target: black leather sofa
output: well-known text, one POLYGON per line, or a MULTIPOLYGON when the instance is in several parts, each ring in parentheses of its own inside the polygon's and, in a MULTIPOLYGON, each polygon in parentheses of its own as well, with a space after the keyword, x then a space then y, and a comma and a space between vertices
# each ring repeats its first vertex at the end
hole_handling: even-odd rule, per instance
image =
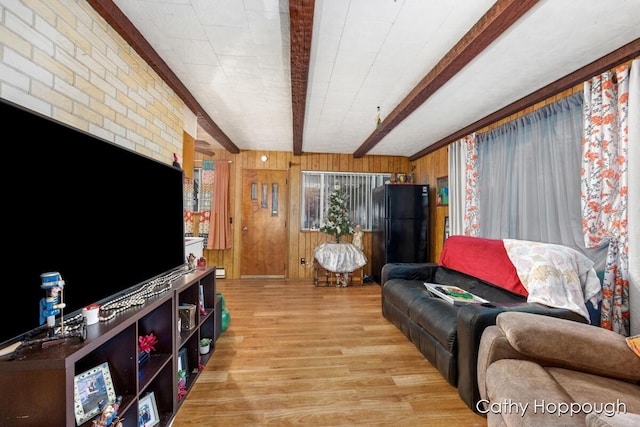
POLYGON ((586 319, 577 313, 564 309, 553 308, 535 303, 528 303, 524 296, 511 292, 479 279, 434 263, 391 263, 383 266, 381 274, 382 315, 394 324, 415 346, 421 353, 444 377, 452 385, 458 388, 459 395, 469 408, 477 412, 476 403, 480 398, 477 382, 477 358, 480 339, 485 328, 495 324, 497 315, 505 311, 520 311, 547 315, 587 323, 586 319), (423 282, 457 286, 491 302, 480 304, 454 305, 429 292, 423 282))

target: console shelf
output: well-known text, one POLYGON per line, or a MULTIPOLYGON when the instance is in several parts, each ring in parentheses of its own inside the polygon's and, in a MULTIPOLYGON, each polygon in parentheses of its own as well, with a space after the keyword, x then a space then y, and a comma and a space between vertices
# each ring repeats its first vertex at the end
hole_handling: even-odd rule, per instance
MULTIPOLYGON (((199 366, 204 366, 213 355, 218 328, 216 312, 218 308, 215 281, 215 267, 191 271, 174 281, 170 290, 150 298, 140 307, 127 309, 111 320, 87 326, 87 338, 82 342, 78 337, 62 340, 47 348, 37 344, 23 349, 15 360, 0 360, 0 426, 38 426, 49 425, 73 427, 77 425, 74 404, 74 377, 107 362, 115 394, 123 397, 118 414, 123 417, 123 427, 139 427, 138 402, 153 391, 161 426, 169 425, 185 397, 178 399, 178 366, 181 353, 186 355, 189 368, 186 385, 188 392, 200 374, 199 366), (199 307, 201 295, 204 300, 204 310, 197 309, 194 327, 190 330, 178 330, 178 307, 182 304, 193 304, 199 307), (154 333, 158 341, 149 358, 139 364, 138 337, 154 333), (201 357, 198 352, 198 344, 201 337, 213 338, 210 353, 201 357)), ((91 427, 95 415, 82 423, 79 427, 91 427)))

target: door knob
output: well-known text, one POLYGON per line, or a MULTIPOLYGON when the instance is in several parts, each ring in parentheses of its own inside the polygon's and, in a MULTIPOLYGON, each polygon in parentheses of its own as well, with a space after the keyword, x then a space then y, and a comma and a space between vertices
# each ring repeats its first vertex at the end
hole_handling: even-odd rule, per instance
POLYGON ((248 227, 247 226, 243 226, 242 229, 242 231, 248 231, 248 227))

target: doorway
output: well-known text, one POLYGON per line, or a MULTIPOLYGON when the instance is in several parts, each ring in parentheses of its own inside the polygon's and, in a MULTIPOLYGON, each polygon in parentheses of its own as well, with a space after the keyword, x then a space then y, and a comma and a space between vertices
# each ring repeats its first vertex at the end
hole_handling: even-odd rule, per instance
POLYGON ((286 234, 288 189, 287 184, 287 171, 276 170, 244 169, 242 180, 242 212, 241 235, 241 257, 240 278, 285 278, 287 255, 286 234))

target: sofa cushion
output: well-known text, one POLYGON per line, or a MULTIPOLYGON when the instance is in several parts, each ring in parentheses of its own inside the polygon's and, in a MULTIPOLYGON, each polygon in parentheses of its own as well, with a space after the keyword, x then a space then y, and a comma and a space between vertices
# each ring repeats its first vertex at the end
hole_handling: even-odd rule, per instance
POLYGON ((640 410, 640 387, 628 382, 560 368, 545 368, 534 361, 513 359, 501 359, 490 364, 486 372, 487 395, 492 405, 484 410, 499 410, 506 425, 560 425, 564 426, 575 425, 587 426, 585 416, 592 411, 608 411, 612 416, 614 411, 623 411, 638 414, 640 410), (566 405, 564 409, 575 412, 562 412, 560 404, 566 405))
POLYGON ((525 355, 539 360, 549 365, 553 364, 559 366, 631 381, 640 381, 640 359, 627 347, 625 337, 610 330, 585 324, 570 324, 551 317, 528 313, 516 312, 506 312, 497 317, 497 324, 504 332, 513 348, 525 355), (599 351, 593 348, 593 342, 606 343, 607 351, 599 351), (536 339, 532 340, 533 335, 536 339))
POLYGON ((449 303, 438 297, 430 297, 425 299, 421 299, 419 303, 412 304, 409 308, 409 315, 412 320, 434 338, 447 350, 451 353, 455 353, 456 346, 457 326, 457 314, 459 307, 449 303))
POLYGON ((592 412, 586 415, 586 423, 587 427, 636 427, 640 425, 640 414, 630 413, 617 413, 612 415, 601 413, 592 412))
POLYGON ((499 411, 506 425, 550 426, 555 425, 585 425, 585 413, 579 413, 572 416, 566 413, 563 417, 559 417, 557 412, 553 413, 537 410, 534 405, 549 402, 555 404, 565 403, 570 405, 573 401, 571 397, 542 366, 532 361, 511 359, 496 360, 486 370, 486 379, 487 397, 491 404, 489 411, 499 411))
POLYGON ((409 307, 418 299, 422 300, 428 298, 432 298, 424 286, 422 282, 414 280, 396 279, 387 281, 382 285, 382 291, 385 300, 407 315, 409 315, 409 307))
POLYGON ((506 251, 502 240, 457 235, 446 238, 440 258, 439 264, 446 267, 478 278, 515 293, 527 297, 528 293, 521 282, 516 269, 506 251))
POLYGON ((600 404, 604 404, 603 410, 616 411, 623 409, 627 412, 640 413, 640 386, 629 382, 625 381, 573 370, 553 367, 547 367, 546 370, 562 387, 571 397, 574 402, 597 404, 600 408, 600 404))

